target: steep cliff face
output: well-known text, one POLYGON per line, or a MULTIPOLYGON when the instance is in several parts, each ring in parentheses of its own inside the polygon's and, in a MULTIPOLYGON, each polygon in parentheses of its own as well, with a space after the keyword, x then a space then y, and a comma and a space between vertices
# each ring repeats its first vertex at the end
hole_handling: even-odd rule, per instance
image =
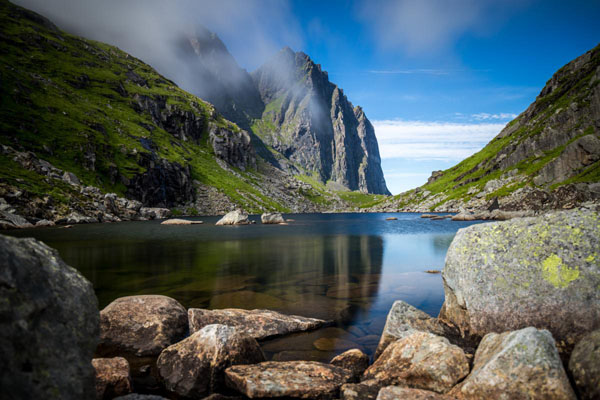
POLYGON ((262 99, 266 105, 261 119, 254 122, 252 129, 266 143, 309 173, 316 175, 323 182, 333 181, 351 190, 359 190, 364 193, 389 194, 382 172, 377 142, 373 128, 360 107, 355 107, 349 102, 341 89, 329 81, 327 72, 321 70, 320 65, 316 64, 305 54, 301 52, 296 53, 286 47, 267 63, 251 74, 262 99))
POLYGON ((547 83, 536 99, 527 109, 511 122, 482 150, 446 171, 436 171, 424 186, 399 196, 389 202, 387 206, 412 209, 456 211, 461 208, 481 209, 493 206, 508 210, 569 208, 587 201, 600 201, 600 47, 599 45, 558 70, 547 83))

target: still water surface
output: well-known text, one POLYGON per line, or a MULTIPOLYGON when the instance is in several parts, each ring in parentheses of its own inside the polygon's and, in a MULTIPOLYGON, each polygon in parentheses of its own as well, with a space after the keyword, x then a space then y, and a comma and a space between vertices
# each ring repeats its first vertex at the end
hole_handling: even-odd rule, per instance
POLYGON ((70 229, 52 228, 12 231, 11 235, 37 238, 57 249, 66 262, 79 270, 93 283, 101 309, 117 297, 138 294, 161 294, 175 298, 186 307, 213 308, 268 308, 286 313, 337 321, 335 325, 312 332, 293 335, 262 342, 266 356, 276 360, 307 359, 325 361, 349 348, 360 348, 369 355, 373 354, 382 331, 387 313, 395 300, 401 299, 434 316, 438 313, 443 301, 442 276, 423 272, 429 269, 442 270, 446 252, 457 230, 474 223, 445 220, 433 221, 414 213, 379 214, 313 214, 285 215, 294 220, 288 225, 261 225, 258 216, 252 216, 257 225, 216 227, 217 217, 193 218, 204 220, 204 225, 166 226, 154 221, 77 225, 70 229), (385 221, 388 216, 398 217, 397 221, 385 221))

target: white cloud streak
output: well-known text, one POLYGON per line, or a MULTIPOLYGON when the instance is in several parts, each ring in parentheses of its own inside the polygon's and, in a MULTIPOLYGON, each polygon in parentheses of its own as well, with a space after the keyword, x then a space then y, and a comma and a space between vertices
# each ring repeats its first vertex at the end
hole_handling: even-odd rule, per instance
POLYGON ((403 69, 399 70, 372 70, 368 73, 377 74, 395 74, 410 75, 414 74, 435 75, 449 75, 451 71, 440 69, 403 69))
POLYGON ((379 145, 381 157, 385 159, 397 158, 425 160, 459 161, 473 154, 481 149, 495 136, 501 131, 505 124, 499 123, 466 123, 384 120, 372 122, 374 126, 379 145))

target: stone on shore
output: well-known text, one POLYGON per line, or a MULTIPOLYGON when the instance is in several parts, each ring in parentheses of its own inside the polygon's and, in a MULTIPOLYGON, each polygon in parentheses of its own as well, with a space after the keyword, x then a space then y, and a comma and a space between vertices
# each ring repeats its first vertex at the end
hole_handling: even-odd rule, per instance
POLYGON ((221 226, 222 225, 246 225, 251 223, 248 218, 248 214, 238 209, 228 213, 219 220, 215 225, 221 226))
POLYGON ((369 380, 358 383, 350 383, 342 385, 340 392, 340 400, 375 400, 377 397, 380 390, 381 386, 379 382, 375 380, 369 380))
POLYGON ((373 365, 368 368, 363 375, 363 380, 374 379, 385 385, 397 385, 435 391, 439 393, 444 393, 450 390, 456 383, 467 375, 469 371, 469 363, 462 349, 452 344, 445 338, 426 332, 415 331, 408 336, 392 343, 387 347, 373 365))
POLYGON ((600 213, 588 210, 581 209, 569 211, 555 212, 538 217, 475 225, 459 230, 448 250, 443 276, 445 289, 445 303, 439 317, 447 320, 465 332, 481 337, 490 332, 503 332, 531 326, 549 330, 557 342, 557 346, 563 355, 568 354, 577 341, 585 334, 600 327, 600 220, 600 213))
POLYGON ((281 213, 263 213, 261 216, 261 223, 264 224, 279 224, 284 223, 286 222, 281 213))
POLYGON ((571 355, 568 366, 576 386, 577 391, 581 399, 585 400, 600 399, 600 330, 596 330, 584 336, 576 345, 571 355))
POLYGON ((508 399, 559 400, 564 399, 575 400, 576 398, 563 367, 553 338, 549 331, 530 327, 520 330, 498 334, 490 333, 483 338, 476 352, 472 372, 461 384, 452 390, 451 394, 463 399, 495 399, 504 398, 508 399))
POLYGON ((174 299, 160 295, 141 295, 117 298, 100 312, 100 326, 101 330, 98 354, 105 356, 123 355, 146 356, 157 356, 166 347, 184 338, 188 331, 187 312, 183 306, 174 299))
POLYGON ((197 221, 181 219, 169 219, 162 222, 161 221, 161 225, 188 225, 199 224, 203 224, 203 221, 197 221))
POLYGON ((451 400, 451 397, 434 392, 426 390, 407 388, 396 386, 387 386, 380 390, 376 400, 451 400))
POLYGON ((437 319, 433 318, 424 312, 401 300, 394 302, 387 316, 386 322, 374 357, 376 360, 387 347, 390 344, 395 341, 406 337, 417 331, 429 332, 439 336, 444 336, 444 327, 437 319))
POLYGON ((11 213, 7 211, 0 210, 0 229, 29 228, 34 226, 23 217, 17 214, 11 213))
POLYGON ((389 221, 393 221, 399 219, 396 217, 387 217, 386 220, 389 221))
POLYGON ((316 329, 327 323, 323 320, 292 315, 286 315, 274 311, 262 309, 251 310, 237 309, 227 309, 209 310, 192 308, 188 310, 189 328, 191 333, 195 332, 205 326, 212 324, 221 324, 235 327, 244 334, 254 338, 260 340, 270 337, 283 335, 291 333, 316 329))
POLYGON ((34 239, 17 239, 0 235, 0 337, 0 397, 8 399, 95 399, 94 372, 91 362, 98 338, 99 326, 98 307, 92 284, 73 268, 63 262, 57 251, 34 239))
POLYGON ((113 358, 96 358, 92 360, 92 364, 95 370, 95 376, 96 398, 98 400, 106 399, 107 400, 112 399, 117 396, 121 396, 126 395, 132 392, 132 387, 131 383, 129 365, 126 359, 121 357, 113 358))
POLYGON ((340 387, 352 378, 351 372, 339 367, 317 362, 305 361, 290 361, 288 362, 265 362, 254 365, 244 365, 232 366, 225 371, 227 385, 231 388, 236 390, 251 398, 262 398, 283 397, 309 399, 333 399, 337 397, 340 387))
POLYGON ((330 364, 349 370, 353 375, 354 378, 357 379, 362 375, 369 365, 369 357, 365 353, 358 349, 352 349, 338 355, 331 360, 330 364))
POLYGON ((158 371, 168 390, 184 397, 200 398, 223 389, 223 371, 230 366, 238 364, 252 364, 264 361, 264 355, 255 339, 244 335, 235 328, 228 326, 215 324, 206 326, 182 341, 166 348, 160 355, 157 361, 158 371))
POLYGON ((429 214, 425 213, 427 214, 421 214, 420 218, 433 218, 437 216, 437 214, 429 214))
POLYGON ((162 219, 170 217, 172 213, 170 209, 165 208, 149 207, 142 207, 139 209, 140 217, 148 219, 162 219))

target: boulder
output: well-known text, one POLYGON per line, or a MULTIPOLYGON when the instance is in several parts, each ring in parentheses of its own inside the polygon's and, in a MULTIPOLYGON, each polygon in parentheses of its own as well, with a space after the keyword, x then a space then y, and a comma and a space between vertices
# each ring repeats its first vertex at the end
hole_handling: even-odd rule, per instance
POLYGON ((585 400, 600 399, 600 330, 596 330, 584 336, 576 345, 571 355, 568 366, 570 372, 573 378, 578 393, 581 399, 585 400))
POLYGON ((264 361, 264 356, 256 340, 243 334, 233 327, 215 324, 206 326, 182 341, 166 348, 160 355, 157 361, 158 371, 167 389, 183 397, 202 398, 223 388, 223 372, 227 367, 238 364, 251 364, 264 361))
POLYGON ((225 371, 227 385, 231 388, 236 390, 251 398, 260 398, 283 397, 309 399, 332 399, 337 397, 340 387, 352 378, 351 372, 339 367, 311 361, 290 361, 286 362, 265 362, 254 365, 244 365, 232 366, 225 371))
POLYGON ((439 393, 444 393, 450 390, 456 383, 467 375, 469 371, 469 364, 464 352, 457 346, 453 345, 445 338, 430 333, 416 331, 408 336, 390 344, 375 362, 363 373, 363 379, 375 379, 383 385, 397 385, 435 391, 439 393))
POLYGON ((0 397, 8 399, 91 399, 95 398, 94 381, 94 371, 91 362, 98 338, 99 324, 97 302, 91 283, 75 270, 63 262, 57 251, 34 239, 17 239, 0 235, 0 326, 0 397))
POLYGON ((396 386, 389 386, 381 389, 376 399, 377 400, 451 400, 451 397, 434 392, 426 390, 407 388, 396 386))
POLYGON ((449 394, 465 399, 498 398, 544 400, 576 399, 575 395, 563 367, 553 338, 549 331, 530 327, 516 331, 498 334, 490 333, 483 338, 476 352, 472 372, 465 380, 449 394))
POLYGON ((457 214, 452 216, 451 219, 453 221, 474 221, 477 219, 475 215, 467 212, 461 212, 457 214))
POLYGON ((359 349, 352 349, 338 355, 331 360, 330 364, 346 369, 352 372, 354 378, 357 379, 362 375, 369 365, 369 357, 359 349))
POLYGON ((110 356, 119 355, 150 356, 157 356, 166 347, 184 338, 188 331, 187 313, 184 307, 174 299, 159 295, 142 295, 138 296, 130 296, 116 299, 100 312, 100 324, 101 332, 97 354, 110 356))
POLYGON ((381 386, 379 382, 375 380, 368 380, 357 383, 350 383, 342 385, 340 392, 340 400, 375 400, 380 390, 381 386))
POLYGON ((252 310, 236 309, 227 309, 209 310, 192 308, 188 310, 189 328, 191 333, 195 332, 210 324, 221 324, 235 327, 244 334, 254 338, 260 340, 270 337, 283 335, 291 333, 312 330, 320 327, 327 323, 323 320, 292 315, 286 315, 273 311, 261 309, 252 310))
POLYGON ((199 224, 203 224, 203 221, 197 221, 181 219, 168 219, 162 222, 161 221, 161 225, 188 225, 199 224))
POLYGON ((459 230, 448 250, 443 276, 445 291, 445 302, 439 317, 447 320, 465 332, 481 337, 490 332, 503 332, 531 326, 549 330, 557 341, 557 345, 563 354, 568 354, 579 338, 588 332, 600 328, 600 214, 590 210, 581 209, 569 211, 555 212, 538 217, 475 225, 459 230))
POLYGON ((263 213, 261 216, 261 223, 264 224, 279 224, 284 223, 286 222, 281 213, 263 213))
POLYGON ((387 217, 386 220, 389 221, 397 220, 399 218, 395 217, 387 217))
POLYGON ((444 326, 438 320, 433 318, 424 312, 401 300, 394 302, 387 316, 386 322, 374 357, 376 360, 390 343, 408 336, 417 331, 429 332, 440 336, 444 336, 444 326))
POLYGON ((78 178, 74 173, 70 172, 67 171, 66 173, 65 171, 62 177, 62 180, 65 182, 75 186, 81 184, 80 180, 78 178))
POLYGON ((162 219, 167 218, 171 216, 171 210, 167 208, 149 207, 142 207, 139 209, 140 217, 148 219, 162 219))
POLYGON ((219 220, 215 225, 221 226, 222 225, 242 225, 251 224, 248 218, 248 214, 239 209, 228 213, 219 220))
POLYGON ((95 371, 96 400, 107 399, 112 399, 117 396, 122 396, 132 392, 132 388, 130 376, 129 365, 126 359, 121 357, 113 358, 96 358, 91 361, 95 371))
POLYGON ((421 214, 420 218, 433 218, 439 216, 436 214, 430 214, 424 213, 426 214, 421 214))
POLYGON ((0 211, 0 229, 28 228, 32 227, 34 226, 30 223, 23 217, 17 214, 11 213, 7 211, 0 211))

